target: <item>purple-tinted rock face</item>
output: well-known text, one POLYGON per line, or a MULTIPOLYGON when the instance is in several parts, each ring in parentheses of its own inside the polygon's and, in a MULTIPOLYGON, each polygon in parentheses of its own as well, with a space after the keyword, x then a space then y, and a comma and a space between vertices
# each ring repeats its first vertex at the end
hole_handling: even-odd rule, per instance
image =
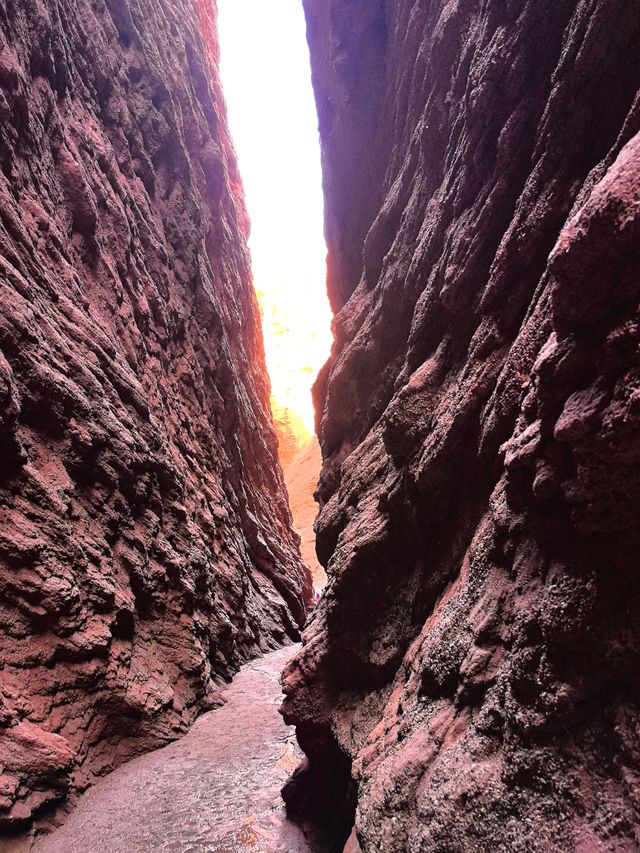
POLYGON ((248 658, 298 634, 310 588, 291 526, 270 414, 261 335, 245 245, 246 215, 217 76, 213 5, 204 0, 4 0, 0 14, 0 825, 15 825, 127 757, 184 733, 199 711, 217 701, 217 684, 248 658))
POLYGON ((338 799, 324 803, 346 834, 357 797, 356 829, 363 851, 632 851, 640 846, 640 619, 640 314, 640 4, 635 0, 501 0, 444 2, 305 0, 323 150, 331 295, 336 314, 337 342, 316 389, 324 463, 319 489, 322 506, 316 525, 318 555, 328 569, 329 587, 306 632, 304 649, 286 672, 285 718, 296 725, 310 764, 285 792, 292 811, 332 790, 338 799))

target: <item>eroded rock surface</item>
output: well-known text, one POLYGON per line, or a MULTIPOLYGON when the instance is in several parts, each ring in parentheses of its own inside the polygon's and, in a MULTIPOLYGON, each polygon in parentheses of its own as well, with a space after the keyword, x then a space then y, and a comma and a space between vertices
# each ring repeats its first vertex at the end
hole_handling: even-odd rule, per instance
POLYGON ((640 644, 638 551, 640 547, 640 53, 640 2, 626 0, 445 2, 305 0, 323 150, 329 248, 329 285, 336 316, 337 344, 316 388, 324 463, 319 490, 318 553, 329 574, 328 589, 305 634, 303 651, 287 670, 285 714, 311 761, 285 792, 292 811, 332 790, 325 811, 342 822, 345 838, 357 798, 356 830, 363 851, 632 851, 640 846, 640 644))
POLYGON ((185 733, 199 712, 218 702, 218 684, 249 658, 298 635, 310 589, 291 527, 270 413, 261 334, 246 248, 246 213, 218 80, 214 8, 208 0, 8 0, 0 8, 0 825, 5 828, 30 820, 38 811, 131 756, 185 733))
POLYGON ((36 853, 140 853, 156 850, 183 853, 329 853, 331 846, 311 827, 301 827, 287 820, 279 789, 301 757, 292 727, 284 724, 277 707, 281 698, 280 673, 293 649, 289 646, 245 665, 224 693, 225 705, 202 716, 185 737, 157 751, 139 757, 116 770, 84 795, 61 827, 49 835, 22 846, 21 851, 36 853))

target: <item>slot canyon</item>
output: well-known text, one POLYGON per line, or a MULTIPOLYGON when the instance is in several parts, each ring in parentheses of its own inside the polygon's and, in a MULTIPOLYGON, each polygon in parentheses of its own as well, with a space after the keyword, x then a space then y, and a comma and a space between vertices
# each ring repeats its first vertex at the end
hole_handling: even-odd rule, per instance
MULTIPOLYGON (((214 853, 629 853, 640 850, 640 208, 640 0, 268 0, 304 13, 321 154, 326 273, 334 342, 313 386, 315 437, 278 398, 260 270, 221 63, 225 48, 216 0, 0 0, 0 850, 10 853, 214 853)), ((280 257, 297 252, 299 211, 292 205, 277 226, 280 257)), ((280 132, 268 99, 250 131, 266 147, 280 132)), ((298 288, 310 319, 317 312, 301 278, 298 288)), ((259 77, 255 53, 246 50, 240 64, 259 77)), ((267 62, 279 50, 264 33, 267 62)))

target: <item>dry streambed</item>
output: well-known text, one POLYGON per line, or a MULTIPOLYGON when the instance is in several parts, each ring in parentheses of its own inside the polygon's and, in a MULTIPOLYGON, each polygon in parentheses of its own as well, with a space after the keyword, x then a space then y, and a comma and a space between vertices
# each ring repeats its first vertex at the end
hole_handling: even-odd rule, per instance
POLYGON ((292 727, 286 726, 277 710, 281 700, 279 679, 283 666, 296 648, 289 646, 245 665, 225 692, 226 705, 202 716, 184 738, 122 766, 88 791, 59 829, 35 842, 31 848, 34 853, 142 853, 149 851, 171 851, 175 853, 257 853, 306 853, 328 849, 317 838, 311 843, 301 828, 286 819, 280 789, 301 758, 292 727))

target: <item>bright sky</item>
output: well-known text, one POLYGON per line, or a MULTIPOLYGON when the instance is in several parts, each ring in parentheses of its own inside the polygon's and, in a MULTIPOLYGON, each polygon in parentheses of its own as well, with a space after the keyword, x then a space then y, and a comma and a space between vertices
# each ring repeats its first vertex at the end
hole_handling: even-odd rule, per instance
POLYGON ((262 307, 267 362, 275 405, 290 409, 301 418, 309 434, 313 433, 313 409, 310 390, 315 376, 329 354, 331 313, 326 295, 320 153, 303 13, 301 0, 218 0, 222 80, 226 98, 231 131, 238 156, 251 223, 250 245, 256 290, 262 307))

